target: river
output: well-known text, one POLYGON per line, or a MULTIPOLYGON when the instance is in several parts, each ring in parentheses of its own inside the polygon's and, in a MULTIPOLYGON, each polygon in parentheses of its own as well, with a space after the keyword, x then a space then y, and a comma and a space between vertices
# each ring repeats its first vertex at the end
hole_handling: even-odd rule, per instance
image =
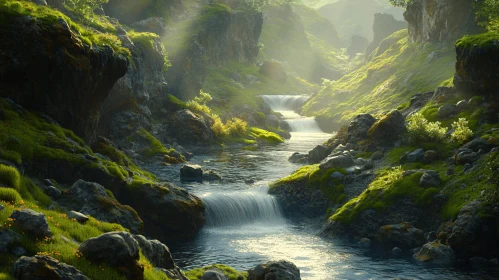
POLYGON ((384 279, 397 278, 420 279, 495 279, 474 271, 420 264, 408 256, 401 258, 393 258, 388 254, 373 253, 337 240, 325 240, 317 236, 322 220, 292 221, 284 218, 275 199, 267 194, 269 182, 287 176, 301 166, 288 162, 289 156, 295 152, 307 153, 311 149, 329 139, 332 135, 323 133, 312 118, 304 118, 293 112, 293 108, 307 100, 302 96, 263 96, 264 100, 276 111, 281 112, 290 125, 292 138, 281 144, 264 146, 257 149, 228 148, 207 153, 197 152, 191 163, 200 164, 205 169, 217 170, 225 179, 220 183, 201 183, 183 184, 177 180, 179 166, 166 168, 161 179, 167 179, 183 186, 203 200, 207 209, 207 224, 194 240, 185 243, 169 244, 173 256, 178 266, 185 270, 217 263, 225 264, 240 270, 247 270, 267 261, 284 259, 293 262, 300 268, 302 279, 309 280, 358 279, 384 279), (248 179, 254 180, 253 184, 246 184, 248 179))

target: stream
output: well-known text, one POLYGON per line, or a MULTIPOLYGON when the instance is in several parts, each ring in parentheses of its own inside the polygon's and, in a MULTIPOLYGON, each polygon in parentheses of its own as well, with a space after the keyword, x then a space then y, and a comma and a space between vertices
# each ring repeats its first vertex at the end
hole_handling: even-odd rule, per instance
POLYGON ((285 259, 294 263, 300 268, 302 280, 365 279, 405 278, 412 279, 495 279, 476 271, 460 270, 455 268, 432 266, 416 262, 409 256, 401 258, 391 258, 390 254, 373 253, 337 240, 326 240, 316 236, 322 224, 320 219, 314 221, 306 220, 294 221, 284 218, 275 199, 267 193, 269 183, 290 174, 302 165, 288 162, 288 158, 295 152, 306 153, 317 145, 322 143, 333 136, 322 132, 313 118, 305 118, 295 113, 293 109, 306 102, 307 96, 261 96, 273 110, 281 113, 290 125, 292 138, 281 144, 264 146, 254 150, 232 148, 204 153, 197 152, 191 163, 202 165, 204 169, 216 170, 225 179, 220 183, 196 183, 182 184, 178 177, 180 166, 173 166, 162 169, 159 177, 181 185, 202 199, 206 206, 207 223, 195 239, 184 243, 168 244, 178 266, 183 270, 219 263, 228 265, 240 270, 247 270, 267 261, 285 259), (251 179, 253 184, 245 183, 251 179))

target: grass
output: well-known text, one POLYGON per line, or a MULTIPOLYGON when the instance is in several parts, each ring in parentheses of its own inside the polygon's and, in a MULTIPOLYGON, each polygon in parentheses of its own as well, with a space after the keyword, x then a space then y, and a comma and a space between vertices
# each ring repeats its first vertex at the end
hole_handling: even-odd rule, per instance
POLYGON ((11 203, 17 203, 22 200, 22 198, 18 192, 15 189, 0 187, 0 201, 3 201, 11 203))
POLYGON ((473 48, 474 46, 478 46, 482 48, 484 48, 497 47, 496 43, 493 43, 499 41, 499 33, 497 32, 487 32, 478 35, 468 36, 466 36, 457 41, 456 46, 460 48, 473 48))
POLYGON ((228 266, 220 264, 216 264, 208 266, 202 268, 198 268, 184 272, 185 276, 190 280, 197 280, 201 279, 204 273, 208 270, 212 269, 221 271, 229 280, 237 280, 241 278, 246 279, 247 277, 247 272, 240 272, 228 266))
POLYGON ((16 190, 19 190, 20 188, 21 181, 21 177, 17 169, 13 167, 0 164, 0 184, 6 186, 10 187, 16 190))
POLYGON ((297 170, 295 172, 288 176, 280 179, 276 181, 271 184, 271 188, 285 184, 290 183, 296 182, 300 182, 304 180, 308 181, 311 175, 315 173, 320 170, 319 168, 319 164, 314 164, 316 165, 310 165, 304 166, 297 170))

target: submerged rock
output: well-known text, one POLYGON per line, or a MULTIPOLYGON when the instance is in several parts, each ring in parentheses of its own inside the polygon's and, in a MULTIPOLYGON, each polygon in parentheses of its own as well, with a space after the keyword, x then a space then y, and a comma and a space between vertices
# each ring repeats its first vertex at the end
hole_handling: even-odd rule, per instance
POLYGON ((265 264, 259 265, 252 269, 248 270, 248 280, 263 280, 267 279, 292 280, 300 280, 300 270, 293 263, 286 261, 283 260, 279 261, 272 261, 265 264))
POLYGON ((289 162, 294 163, 308 163, 308 155, 304 154, 301 154, 297 152, 296 152, 292 154, 288 160, 289 162))
POLYGON ((47 256, 36 255, 32 257, 24 256, 18 259, 14 264, 12 268, 12 275, 19 280, 44 280, 48 279, 61 280, 90 280, 90 278, 86 277, 83 273, 74 267, 61 262, 51 257, 47 256))
POLYGON ((214 181, 221 180, 222 178, 219 174, 214 171, 210 170, 203 170, 201 166, 196 164, 185 164, 180 170, 180 176, 182 181, 214 181))

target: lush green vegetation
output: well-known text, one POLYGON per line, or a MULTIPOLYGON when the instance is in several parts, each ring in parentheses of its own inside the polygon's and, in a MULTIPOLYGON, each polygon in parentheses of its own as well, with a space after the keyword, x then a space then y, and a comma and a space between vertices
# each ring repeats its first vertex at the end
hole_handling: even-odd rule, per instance
POLYGON ((454 47, 450 45, 445 46, 428 43, 410 43, 407 34, 407 30, 400 30, 383 41, 392 42, 386 50, 358 69, 347 74, 335 82, 325 81, 320 92, 304 106, 304 113, 308 115, 320 115, 328 117, 331 121, 337 123, 346 122, 361 113, 373 113, 391 109, 406 101, 413 95, 417 93, 432 91, 443 82, 447 80, 454 75, 454 68, 455 54, 454 47))
POLYGON ((488 48, 494 46, 496 46, 496 43, 499 39, 499 30, 495 31, 493 31, 476 35, 466 36, 457 41, 456 45, 459 47, 466 48, 472 48, 475 46, 479 46, 483 48, 488 48))
POLYGON ((425 142, 430 142, 434 141, 439 142, 444 140, 446 135, 447 129, 442 127, 440 122, 429 122, 422 114, 418 112, 411 117, 408 122, 407 129, 407 139, 409 143, 417 145, 418 143, 425 142))

